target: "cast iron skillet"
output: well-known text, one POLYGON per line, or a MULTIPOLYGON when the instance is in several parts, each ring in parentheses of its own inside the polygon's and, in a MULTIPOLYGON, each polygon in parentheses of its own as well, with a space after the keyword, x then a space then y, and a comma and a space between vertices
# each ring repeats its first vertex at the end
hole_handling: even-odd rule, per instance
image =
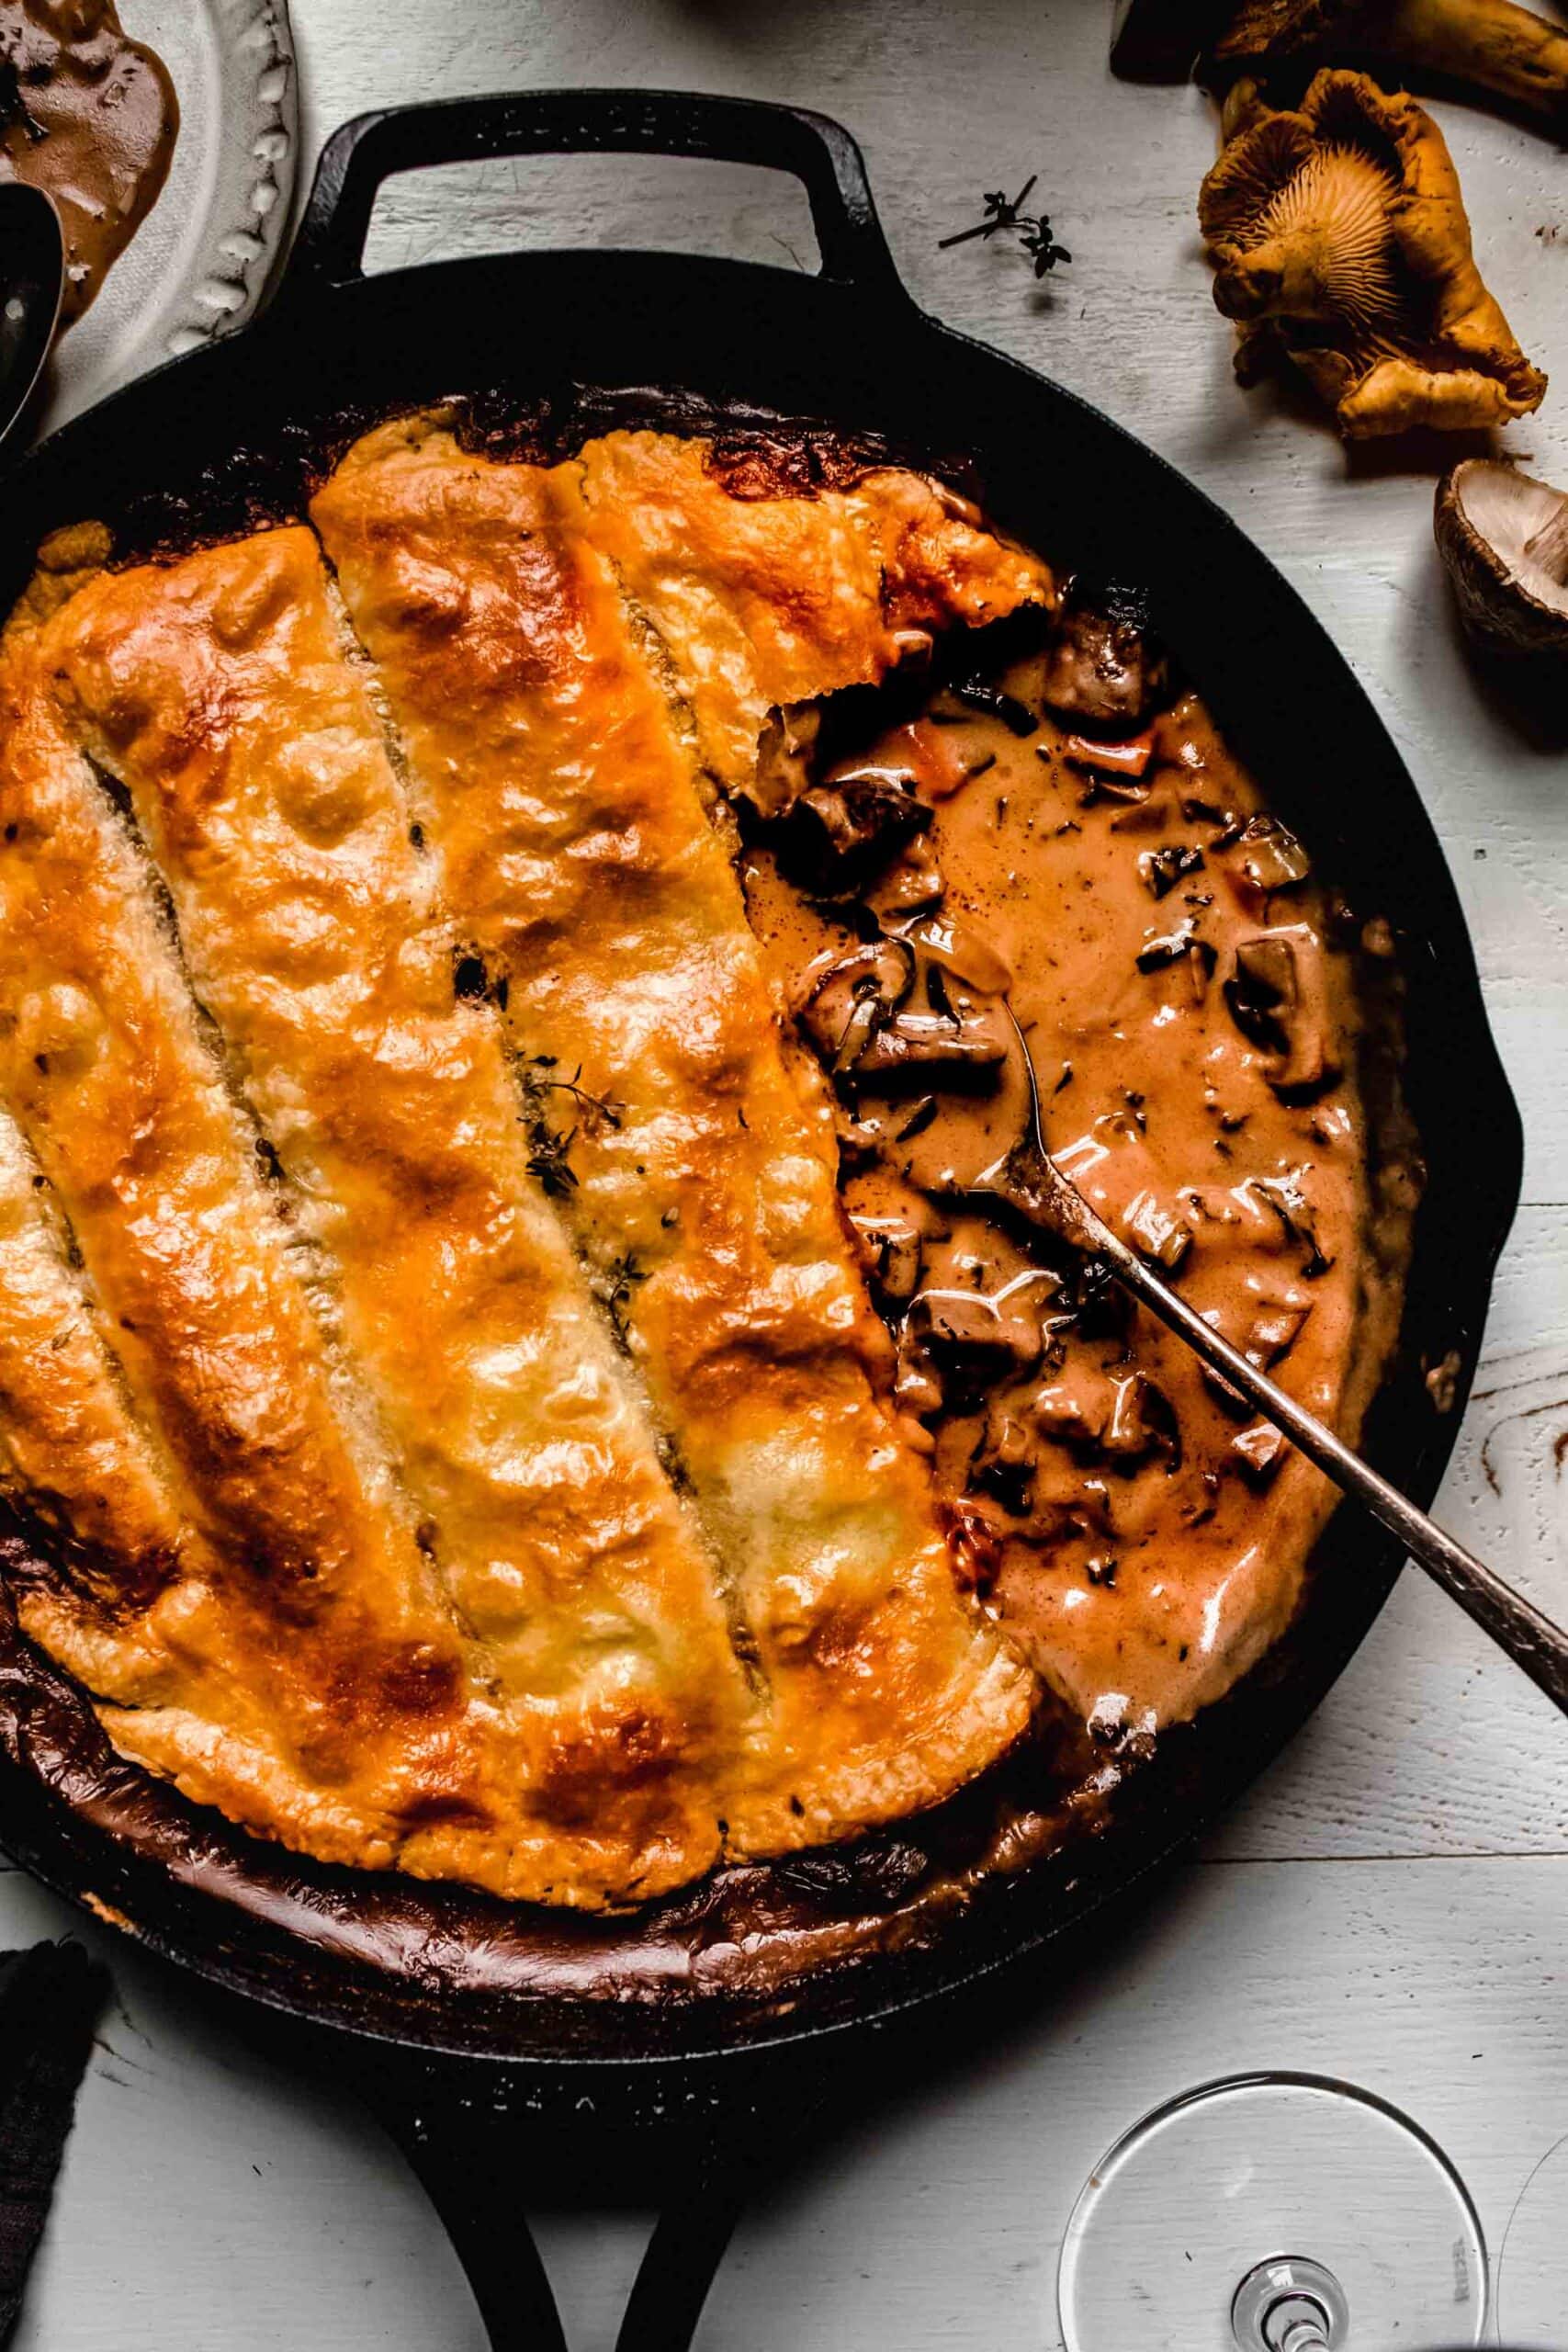
MULTIPOLYGON (((1405 979, 1405 1092, 1427 1161, 1398 1360, 1371 1410, 1364 1443, 1374 1463, 1424 1504, 1436 1490, 1477 1357, 1492 1271, 1518 1195, 1519 1123, 1489 1035, 1459 903, 1416 788, 1360 687, 1297 594, 1206 497, 1087 404, 918 311, 893 270, 853 141, 824 118, 778 107, 669 94, 574 92, 488 97, 362 117, 327 145, 282 293, 260 322, 125 390, 32 453, 11 481, 0 537, 0 606, 23 586, 41 536, 85 515, 107 520, 127 554, 212 536, 299 508, 313 471, 373 417, 449 394, 485 394, 563 446, 610 416, 750 429, 770 413, 964 464, 995 518, 1062 565, 1143 582, 1165 634, 1270 796, 1360 911, 1388 916, 1405 979), (359 262, 378 187, 406 168, 493 154, 609 150, 705 155, 782 168, 807 188, 823 265, 818 277, 733 262, 604 252, 508 255, 362 277, 359 262), (1422 1371, 1452 1359, 1454 1409, 1436 1412, 1422 1371)), ((710 2149, 723 2114, 784 2097, 797 2114, 824 2051, 838 2072, 842 2034, 1022 1960, 1127 1889, 1243 1786, 1324 1696, 1384 1600, 1400 1564, 1385 1535, 1342 1511, 1320 1545, 1298 1623, 1245 1684, 1128 1780, 1100 1836, 1061 1838, 1015 1784, 987 1782, 937 1819, 824 1870, 735 1871, 628 1926, 510 1913, 479 1896, 310 1867, 199 1814, 108 1756, 78 1697, 11 1633, 0 1644, 0 1792, 6 1844, 41 1878, 211 1982, 324 2035, 327 2061, 367 2074, 395 2112, 415 2079, 420 2113, 400 2116, 458 2237, 498 2342, 523 2312, 532 2344, 559 2342, 513 2196, 470 2210, 462 2183, 475 2108, 611 2115, 631 2133, 660 2113, 686 2114, 710 2149), (998 1827, 1032 1846, 1024 1868, 995 1870, 998 1827)), ((728 2222, 711 2179, 701 2188, 696 2245, 678 2228, 658 2239, 624 2341, 682 2343, 728 2222)))

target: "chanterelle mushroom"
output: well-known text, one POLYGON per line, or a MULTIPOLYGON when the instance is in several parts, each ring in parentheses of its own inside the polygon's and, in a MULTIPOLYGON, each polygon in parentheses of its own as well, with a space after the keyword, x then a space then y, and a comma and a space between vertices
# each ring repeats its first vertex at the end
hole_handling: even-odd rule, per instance
POLYGON ((1325 70, 1315 76, 1298 110, 1259 110, 1223 152, 1200 191, 1200 220, 1217 266, 1216 305, 1239 324, 1237 376, 1251 382, 1276 354, 1289 357, 1329 406, 1348 438, 1387 435, 1421 425, 1455 429, 1494 425, 1539 406, 1547 380, 1526 358, 1476 269, 1460 186, 1441 132, 1413 98, 1383 93, 1363 74, 1325 70))
POLYGON ((1494 460, 1468 458, 1450 469, 1438 488, 1435 513, 1436 540, 1454 586, 1462 618, 1471 633, 1501 654, 1568 666, 1568 495, 1494 460))
POLYGON ((1510 106, 1544 118, 1560 133, 1568 128, 1568 33, 1510 0, 1243 0, 1212 49, 1212 63, 1224 69, 1268 70, 1295 61, 1354 58, 1370 62, 1387 62, 1435 77, 1445 86, 1455 84, 1491 93, 1510 106))

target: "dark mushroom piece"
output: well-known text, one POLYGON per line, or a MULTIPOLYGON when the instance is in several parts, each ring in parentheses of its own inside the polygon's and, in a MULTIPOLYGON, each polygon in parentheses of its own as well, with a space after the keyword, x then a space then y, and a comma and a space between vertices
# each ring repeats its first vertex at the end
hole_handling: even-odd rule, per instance
POLYGON ((868 891, 869 901, 880 915, 894 922, 937 904, 944 895, 945 883, 930 840, 919 831, 907 840, 868 891))
POLYGON ((841 1102, 834 1101, 834 1124, 841 1170, 850 1172, 873 1165, 880 1157, 886 1136, 880 1121, 857 1117, 841 1102))
POLYGON ((985 994, 1003 994, 1013 985, 1014 974, 1011 966, 983 933, 970 923, 950 917, 930 917, 909 923, 902 933, 928 960, 959 981, 985 994))
POLYGON ((969 1484, 994 1498, 1010 1513, 1020 1518, 1027 1513, 1037 1468, 1033 1442, 1022 1420, 1013 1411, 993 1409, 972 1455, 969 1472, 969 1484))
POLYGON ((1196 846, 1178 843, 1167 843, 1155 850, 1142 854, 1137 860, 1139 873, 1146 887, 1156 899, 1162 899, 1182 880, 1204 867, 1203 852, 1196 846))
POLYGON ((1168 691, 1169 665, 1149 630, 1146 603, 1138 592, 1114 585, 1099 594, 1075 581, 1064 604, 1055 634, 1045 656, 1041 691, 1052 708, 1095 730, 1132 735, 1143 727, 1168 691))
POLYGON ((931 1417, 941 1409, 944 1401, 942 1385, 931 1352, 907 1319, 897 1340, 893 1396, 896 1409, 916 1420, 931 1417))
POLYGON ((1259 1419, 1236 1434, 1227 1451, 1227 1457, 1250 1483, 1259 1487, 1267 1484, 1276 1473, 1288 1449, 1288 1440, 1269 1422, 1259 1419))
POLYGON ((973 1403, 1001 1380, 1021 1376, 1038 1362, 1043 1342, 1038 1317, 978 1292, 931 1289, 919 1293, 910 1308, 904 1329, 935 1364, 943 1390, 960 1409, 973 1403))
POLYGON ((1026 1408, 1030 1423, 1046 1440, 1080 1451, 1098 1451, 1113 1408, 1114 1397, 1110 1379, 1094 1365, 1068 1361, 1059 1365, 1050 1380, 1040 1383, 1029 1396, 1026 1408))
POLYGON ((868 1258, 872 1280, 882 1300, 893 1305, 908 1301, 918 1289, 923 1253, 923 1237, 913 1217, 903 1215, 874 1216, 851 1212, 851 1224, 868 1258))
POLYGON ((1236 944, 1235 973, 1222 984, 1222 993, 1238 1030, 1270 1057, 1268 1080, 1281 1099, 1303 1101, 1323 1091, 1340 1074, 1327 1049, 1329 1028, 1326 985, 1321 946, 1310 928, 1302 924, 1268 932, 1236 944))
POLYGON ((998 718, 1016 737, 1024 738, 1035 732, 1040 725, 1039 717, 1017 697, 983 677, 973 677, 953 682, 950 691, 958 702, 985 715, 998 718))
POLYGON ((1311 860, 1297 837, 1276 818, 1259 813, 1243 825, 1230 847, 1232 866, 1238 866, 1253 892, 1262 898, 1303 883, 1311 873, 1311 860))
POLYGON ((874 864, 891 858, 908 841, 930 828, 933 811, 914 794, 910 777, 894 769, 869 763, 854 768, 835 770, 829 778, 802 791, 791 808, 789 853, 793 863, 812 876, 827 893, 841 894, 854 888, 874 864))
POLYGON ((1333 1262, 1323 1251, 1316 1230, 1314 1216, 1299 1182, 1299 1171, 1293 1170, 1280 1177, 1254 1177, 1247 1180, 1245 1189, 1268 1206, 1282 1227, 1286 1239, 1304 1249, 1305 1256, 1301 1270, 1303 1279, 1315 1279, 1327 1271, 1333 1262))
POLYGON ((1165 1393, 1143 1373, 1135 1371, 1112 1377, 1113 1404, 1100 1441, 1104 1453, 1128 1469, 1145 1461, 1156 1451, 1169 1454, 1173 1467, 1180 1459, 1179 1435, 1175 1414, 1165 1393))
MULTIPOLYGON (((1311 1306, 1289 1301, 1265 1302, 1240 1339, 1225 1329, 1225 1319, 1218 1310, 1206 1310, 1205 1318, 1240 1347, 1242 1353, 1259 1370, 1271 1371, 1289 1352, 1311 1314, 1311 1306)), ((1206 1365, 1201 1371, 1205 1385, 1221 1406, 1235 1419, 1246 1419, 1253 1409, 1238 1390, 1206 1365)))
POLYGON ((853 1067, 875 1029, 892 1016, 909 992, 916 973, 913 950, 897 939, 883 938, 863 944, 833 962, 818 978, 800 1017, 807 1033, 835 1076, 853 1067))
POLYGON ((948 1086, 991 1081, 1006 1062, 1010 1041, 1004 1012, 995 1004, 977 1004, 963 994, 950 997, 951 1011, 927 1012, 901 1010, 874 1030, 852 1063, 855 1080, 874 1089, 930 1079, 936 1072, 948 1086))
POLYGON ((1155 752, 1152 729, 1123 740, 1103 743, 1077 733, 1064 738, 1060 748, 1063 757, 1084 775, 1083 806, 1107 798, 1131 804, 1146 802, 1154 786, 1146 773, 1155 752))
POLYGON ((1190 916, 1170 933, 1147 935, 1135 959, 1138 971, 1149 974, 1178 966, 1184 969, 1193 1002, 1200 1004, 1206 1001, 1209 983, 1217 964, 1217 953, 1212 943, 1199 935, 1194 919, 1190 916))

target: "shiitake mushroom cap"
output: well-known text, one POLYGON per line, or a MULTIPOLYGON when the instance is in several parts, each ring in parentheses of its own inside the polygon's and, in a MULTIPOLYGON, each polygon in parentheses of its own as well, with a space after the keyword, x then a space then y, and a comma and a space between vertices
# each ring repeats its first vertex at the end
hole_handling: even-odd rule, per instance
POLYGON ((1516 662, 1561 666, 1568 681, 1568 495, 1494 459, 1468 458, 1450 469, 1437 487, 1433 529, 1466 629, 1489 650, 1516 662))

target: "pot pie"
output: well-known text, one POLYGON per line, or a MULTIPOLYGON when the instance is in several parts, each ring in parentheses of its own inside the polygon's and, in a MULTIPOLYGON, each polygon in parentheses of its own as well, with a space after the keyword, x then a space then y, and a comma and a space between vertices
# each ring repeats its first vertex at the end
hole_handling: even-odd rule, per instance
POLYGON ((795 479, 694 438, 615 431, 552 466, 491 457, 429 413, 369 432, 320 487, 308 520, 122 571, 81 534, 51 548, 0 654, 0 1468, 17 1521, 47 1535, 9 1574, 22 1629, 85 1688, 116 1750, 236 1822, 325 1861, 462 1881, 510 1900, 623 1909, 735 1860, 844 1841, 941 1803, 1025 1738, 1043 1704, 1088 1717, 1108 1758, 1214 1696, 1289 1618, 1324 1493, 1093 1281, 961 1212, 953 1186, 1013 1115, 995 999, 1010 991, 1050 1085, 1055 1048, 1087 1107, 1078 1180, 1272 1363, 1292 1351, 1308 1402, 1347 1413, 1368 1295, 1353 990, 1307 865, 1129 616, 1085 600, 931 478, 884 465, 795 479), (1201 1106, 1167 1123, 1191 1198, 1168 1179, 1154 1088, 1162 1063, 1201 1106), (1142 942, 1107 994, 1106 960, 1131 923, 1142 942))

